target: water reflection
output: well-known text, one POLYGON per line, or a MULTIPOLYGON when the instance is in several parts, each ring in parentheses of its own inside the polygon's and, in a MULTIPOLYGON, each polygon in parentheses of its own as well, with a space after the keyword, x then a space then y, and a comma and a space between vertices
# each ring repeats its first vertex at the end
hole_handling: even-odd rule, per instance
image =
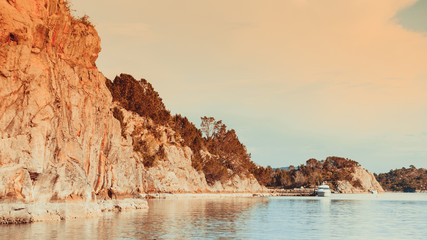
POLYGON ((103 222, 98 219, 87 219, 83 220, 70 220, 58 222, 45 222, 29 224, 15 225, 6 225, 0 226, 0 239, 6 239, 10 240, 17 239, 86 239, 88 236, 92 236, 89 238, 104 238, 108 239, 110 226, 107 227, 103 222))
POLYGON ((48 222, 19 225, 0 225, 0 239, 80 239, 192 239, 215 238, 234 238, 248 227, 245 223, 250 223, 249 217, 259 208, 265 208, 268 204, 268 198, 226 198, 224 199, 190 199, 156 200, 149 200, 149 210, 120 213, 107 213, 99 218, 70 220, 58 222, 48 222))
POLYGON ((330 198, 302 197, 254 198, 195 199, 149 200, 149 210, 116 214, 111 213, 95 219, 73 220, 58 222, 23 225, 0 226, 0 239, 152 239, 304 239, 423 239, 427 234, 425 226, 427 219, 427 195, 385 195, 379 197, 352 195, 338 195, 330 198))
POLYGON ((226 238, 235 237, 237 232, 241 232, 245 227, 245 222, 257 208, 264 206, 268 204, 268 199, 240 198, 230 199, 210 199, 178 200, 151 200, 149 203, 149 211, 139 219, 145 225, 139 233, 137 238, 177 238, 177 239, 222 237, 226 238))

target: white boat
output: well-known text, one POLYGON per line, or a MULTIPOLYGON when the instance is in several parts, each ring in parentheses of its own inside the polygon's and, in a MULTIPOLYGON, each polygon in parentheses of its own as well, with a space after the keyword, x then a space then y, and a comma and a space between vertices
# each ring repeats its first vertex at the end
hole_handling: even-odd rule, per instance
POLYGON ((320 197, 329 197, 331 195, 331 191, 329 185, 328 185, 324 183, 321 183, 323 184, 318 186, 317 195, 320 197))
POLYGON ((371 194, 378 194, 378 191, 376 190, 371 190, 371 194))

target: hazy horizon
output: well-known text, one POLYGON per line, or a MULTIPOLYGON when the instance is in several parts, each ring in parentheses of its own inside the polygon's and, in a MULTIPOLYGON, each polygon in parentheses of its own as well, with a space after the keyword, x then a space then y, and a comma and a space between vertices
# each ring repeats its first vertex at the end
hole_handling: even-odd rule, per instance
POLYGON ((260 2, 256 1, 226 1, 202 2, 194 0, 174 1, 137 1, 133 0, 96 2, 92 1, 72 0, 72 8, 76 9, 76 15, 88 14, 100 34, 102 50, 97 61, 98 68, 108 79, 124 72, 148 80, 159 93, 168 109, 186 116, 199 127, 201 116, 212 116, 234 129, 251 154, 254 162, 263 166, 282 167, 300 164, 311 158, 324 159, 329 156, 340 156, 357 161, 365 168, 374 172, 386 172, 392 169, 412 166, 427 168, 427 13, 427 1, 404 0, 348 1, 329 0, 325 1, 297 0, 260 2))

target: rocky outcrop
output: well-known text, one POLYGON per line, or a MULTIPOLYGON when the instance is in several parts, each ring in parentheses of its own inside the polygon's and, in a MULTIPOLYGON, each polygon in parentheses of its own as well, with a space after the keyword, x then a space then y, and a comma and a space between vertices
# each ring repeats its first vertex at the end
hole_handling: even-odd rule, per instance
POLYGON ((105 85, 105 78, 97 69, 95 63, 100 49, 100 40, 95 29, 86 21, 76 19, 70 15, 67 3, 61 0, 24 0, 20 1, 0 1, 0 85, 0 172, 8 172, 1 176, 0 198, 13 198, 29 201, 65 200, 70 198, 93 199, 94 195, 113 189, 123 194, 141 191, 142 187, 135 180, 141 177, 142 172, 138 170, 136 157, 132 150, 121 145, 120 126, 117 120, 111 116, 111 95, 105 85))
POLYGON ((146 199, 125 199, 123 200, 102 200, 95 202, 72 202, 34 203, 30 204, 18 203, 4 203, 0 205, 0 224, 27 223, 45 221, 56 221, 68 219, 87 218, 99 216, 102 212, 119 212, 133 210, 146 210, 148 207, 146 199))
POLYGON ((190 148, 187 147, 183 148, 175 146, 164 146, 163 149, 165 156, 165 158, 155 163, 155 165, 146 169, 144 177, 146 181, 146 188, 147 192, 205 192, 209 190, 204 174, 201 172, 197 172, 191 165, 191 157, 192 153, 190 148))
POLYGON ((174 132, 171 128, 163 126, 158 126, 148 119, 142 117, 135 113, 126 110, 116 104, 113 106, 118 109, 122 114, 125 127, 124 133, 127 144, 133 143, 136 149, 144 149, 140 152, 137 151, 138 159, 151 158, 155 159, 151 167, 144 167, 143 182, 145 191, 149 193, 165 192, 168 193, 185 193, 218 192, 257 192, 265 190, 252 175, 242 177, 229 170, 230 180, 223 182, 218 181, 211 185, 207 183, 204 173, 193 168, 191 159, 193 154, 192 150, 188 147, 183 145, 183 139, 174 132), (135 146, 139 144, 144 146, 135 146))
POLYGON ((375 178, 374 174, 369 172, 360 166, 356 166, 353 170, 351 174, 352 181, 345 180, 339 181, 336 187, 338 192, 343 193, 364 193, 372 191, 376 191, 380 193, 385 191, 375 178))
POLYGON ((132 197, 144 192, 256 191, 262 189, 253 177, 234 176, 228 183, 217 183, 212 187, 207 184, 203 174, 191 167, 192 152, 188 147, 182 146, 179 139, 171 130, 164 126, 155 126, 159 135, 148 133, 149 129, 143 128, 150 119, 135 118, 128 120, 126 134, 122 130, 122 124, 113 115, 112 97, 105 84, 106 79, 98 70, 95 64, 100 49, 100 40, 95 29, 85 18, 77 19, 70 15, 67 2, 63 0, 26 0, 16 1, 0 1, 0 175, 0 200, 10 200, 31 203, 80 200, 84 202, 126 196, 132 197), (138 149, 134 142, 139 139, 148 144, 144 150, 138 149), (153 156, 157 159, 152 167, 144 166, 143 162, 153 156))

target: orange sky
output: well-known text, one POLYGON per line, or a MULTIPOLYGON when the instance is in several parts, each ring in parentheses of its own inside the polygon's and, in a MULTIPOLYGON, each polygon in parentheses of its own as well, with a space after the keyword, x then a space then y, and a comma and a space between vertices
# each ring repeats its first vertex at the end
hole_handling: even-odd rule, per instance
POLYGON ((213 116, 235 129, 243 142, 251 152, 255 163, 276 167, 302 163, 312 157, 319 159, 332 155, 353 158, 371 171, 385 171, 413 164, 417 167, 427 167, 427 33, 401 23, 410 18, 414 24, 426 22, 421 13, 418 20, 414 14, 398 15, 405 9, 426 7, 413 0, 356 0, 352 1, 332 0, 278 0, 262 1, 248 0, 224 1, 174 0, 162 1, 126 0, 120 1, 104 0, 102 8, 94 1, 73 0, 73 6, 78 14, 88 13, 101 35, 103 49, 97 62, 99 68, 108 78, 124 72, 150 81, 159 92, 170 110, 186 115, 198 125, 200 116, 213 116))

